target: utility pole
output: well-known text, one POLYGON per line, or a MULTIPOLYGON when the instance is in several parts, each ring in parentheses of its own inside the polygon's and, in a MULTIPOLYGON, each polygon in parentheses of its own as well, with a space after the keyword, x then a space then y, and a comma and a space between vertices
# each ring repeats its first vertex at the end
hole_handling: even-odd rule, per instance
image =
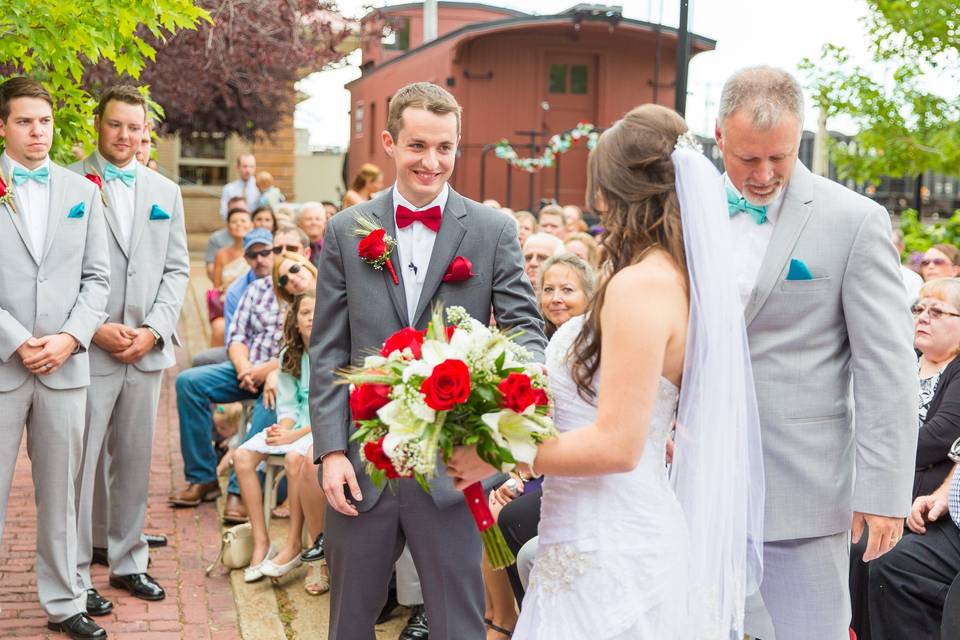
POLYGON ((680 16, 679 21, 676 60, 675 109, 681 116, 685 116, 685 112, 687 88, 687 71, 689 56, 689 34, 688 30, 689 0, 680 0, 680 16))
POLYGON ((423 6, 423 16, 424 20, 423 33, 423 42, 426 43, 435 40, 438 35, 438 11, 437 0, 425 0, 423 6))

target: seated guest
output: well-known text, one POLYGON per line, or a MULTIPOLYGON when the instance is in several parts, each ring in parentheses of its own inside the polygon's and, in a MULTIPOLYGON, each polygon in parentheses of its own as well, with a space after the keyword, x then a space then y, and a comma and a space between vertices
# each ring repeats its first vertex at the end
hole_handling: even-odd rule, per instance
POLYGON ((949 588, 960 573, 960 473, 955 465, 946 480, 935 492, 915 499, 907 525, 916 535, 906 535, 890 551, 869 563, 869 605, 871 636, 873 640, 900 640, 906 638, 939 639, 944 602, 949 588))
POLYGON ((920 274, 924 281, 960 275, 960 251, 951 244, 938 244, 927 250, 920 263, 920 274))
POLYGON ((569 234, 565 243, 565 250, 577 256, 589 264, 592 268, 596 269, 599 265, 599 246, 596 240, 590 234, 583 232, 577 232, 569 234))
MULTIPOLYGON (((284 313, 295 297, 316 288, 316 269, 303 254, 296 253, 284 253, 279 256, 275 255, 272 278, 267 281, 259 281, 250 286, 249 290, 260 289, 272 292, 275 296, 274 302, 280 306, 280 320, 282 324, 284 313)), ((240 492, 235 475, 231 474, 228 484, 228 494, 224 509, 223 518, 226 523, 245 522, 249 516, 240 496, 240 492)), ((265 404, 269 407, 275 406, 275 397, 279 382, 277 367, 278 362, 274 361, 273 368, 267 375, 262 387, 265 404)), ((256 436, 266 425, 260 423, 251 426, 245 437, 245 442, 256 436)), ((232 343, 237 338, 233 333, 237 327, 234 323, 228 335, 228 341, 232 343)))
POLYGON ((305 454, 311 449, 312 443, 308 397, 310 366, 306 348, 312 330, 315 291, 308 290, 294 299, 284 323, 284 348, 280 357, 281 363, 276 401, 278 422, 243 443, 234 455, 234 466, 241 495, 248 514, 254 540, 252 560, 244 573, 244 582, 255 582, 264 576, 281 577, 300 565, 303 512, 300 505, 299 484, 293 480, 299 477, 305 454), (270 455, 285 455, 290 520, 286 544, 274 554, 263 514, 263 499, 256 467, 270 455))
POLYGON ((555 204, 548 204, 541 209, 538 214, 538 231, 555 236, 562 241, 566 239, 567 231, 563 208, 555 204))
POLYGON ((253 228, 250 213, 243 209, 235 209, 228 213, 227 226, 234 243, 218 251, 215 258, 213 276, 213 288, 207 292, 207 303, 211 330, 210 347, 223 346, 225 326, 223 308, 226 289, 238 278, 242 276, 250 269, 244 258, 244 237, 253 228))
POLYGON ((582 233, 587 231, 588 227, 583 218, 583 214, 581 208, 575 205, 564 205, 563 211, 566 224, 566 228, 568 235, 576 233, 582 233))
MULTIPOLYGON (((234 240, 230 233, 229 228, 225 226, 213 232, 209 237, 205 255, 205 262, 207 276, 212 282, 213 278, 214 262, 218 251, 233 244, 234 240)), ((235 209, 242 209, 247 210, 246 201, 244 197, 239 196, 228 199, 228 208, 225 215, 235 209)))
POLYGON ((371 200, 373 196, 384 188, 384 177, 382 172, 376 165, 369 163, 364 163, 361 167, 351 183, 351 187, 344 195, 342 205, 344 209, 359 203, 371 200))
POLYGON ((211 437, 212 429, 211 404, 255 399, 251 431, 257 432, 276 422, 275 411, 265 405, 261 392, 268 375, 278 367, 277 359, 282 335, 282 318, 271 279, 263 278, 250 284, 242 297, 230 327, 227 348, 229 360, 222 363, 190 368, 180 373, 176 380, 176 395, 179 420, 181 449, 188 488, 169 496, 169 504, 180 507, 195 507, 203 501, 215 500, 220 494, 216 473, 217 461, 211 437))
POLYGON ((324 205, 316 202, 308 202, 303 204, 296 218, 296 225, 305 232, 309 239, 310 259, 314 266, 319 265, 320 254, 323 244, 323 237, 326 229, 327 217, 324 205))
MULTIPOLYGON (((943 482, 953 465, 948 456, 952 443, 960 436, 960 361, 956 358, 960 350, 960 278, 943 278, 925 283, 920 290, 920 298, 911 308, 915 322, 914 346, 920 355, 919 369, 919 392, 918 441, 913 492, 913 498, 933 493, 943 482)), ((862 561, 866 539, 852 545, 850 573, 852 612, 852 627, 860 639, 870 639, 867 582, 868 563, 862 561)))
POLYGON ((323 207, 326 214, 326 220, 328 220, 339 211, 337 206, 334 202, 324 200, 321 203, 323 207))
POLYGON ((540 266, 550 257, 564 252, 563 242, 555 236, 549 234, 537 232, 528 237, 522 246, 524 256, 525 272, 535 290, 539 286, 540 278, 540 266))
POLYGON ((535 217, 528 211, 520 210, 513 213, 514 218, 516 219, 518 232, 518 239, 522 247, 530 236, 536 231, 537 222, 535 217))
MULTIPOLYGON (((908 266, 901 264, 900 267, 901 273, 907 293, 907 299, 909 304, 913 304, 919 296, 919 290, 924 281, 918 273, 908 266)), ((898 254, 902 256, 905 250, 904 237, 903 232, 898 229, 892 229, 892 240, 898 254)))
POLYGON ((319 595, 329 590, 329 577, 326 569, 324 549, 324 512, 326 508, 326 498, 319 482, 319 466, 314 463, 313 447, 311 446, 307 453, 298 478, 300 500, 303 511, 305 526, 310 537, 315 543, 301 554, 301 560, 305 563, 310 563, 311 569, 305 579, 305 591, 311 595, 319 595))
POLYGON ((277 228, 277 219, 273 210, 268 206, 260 206, 255 209, 252 215, 252 220, 253 226, 265 229, 271 233, 275 232, 277 228))
POLYGON ((593 270, 587 262, 570 253, 564 253, 548 258, 541 267, 541 279, 538 287, 540 310, 545 322, 545 333, 549 339, 556 329, 572 317, 583 314, 594 289, 596 277, 593 270))

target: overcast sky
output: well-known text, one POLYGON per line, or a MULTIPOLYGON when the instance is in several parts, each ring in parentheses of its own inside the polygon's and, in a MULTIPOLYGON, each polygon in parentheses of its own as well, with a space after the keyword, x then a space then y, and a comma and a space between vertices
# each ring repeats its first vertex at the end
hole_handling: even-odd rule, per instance
MULTIPOLYGON (((868 45, 862 20, 868 11, 863 0, 691 0, 691 30, 717 41, 716 51, 698 54, 690 63, 687 119, 690 127, 700 133, 712 133, 713 121, 721 87, 727 76, 738 68, 753 64, 769 64, 795 71, 798 63, 804 57, 818 58, 823 44, 830 43, 846 46, 859 64, 869 64, 868 45)), ((309 129, 313 146, 346 146, 348 139, 350 98, 343 84, 358 76, 359 51, 354 54, 351 66, 313 74, 299 83, 298 88, 312 97, 297 107, 295 125, 309 129)), ((622 5, 625 17, 657 22, 662 8, 662 23, 673 26, 678 24, 679 0, 622 0, 604 4, 622 5)), ((557 13, 577 4, 576 0, 488 0, 484 3, 540 14, 557 13)), ((385 6, 403 3, 397 0, 370 2, 359 0, 340 0, 338 4, 346 15, 362 15, 364 5, 385 6)), ((815 124, 816 114, 809 110, 807 118, 808 129, 815 124)), ((833 128, 845 128, 842 122, 832 123, 833 128)))

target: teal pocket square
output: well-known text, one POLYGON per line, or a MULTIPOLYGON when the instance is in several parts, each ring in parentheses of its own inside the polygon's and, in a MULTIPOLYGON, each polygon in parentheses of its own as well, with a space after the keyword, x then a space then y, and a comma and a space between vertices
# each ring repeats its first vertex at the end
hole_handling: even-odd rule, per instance
POLYGON ((69 212, 67 217, 72 219, 81 218, 85 215, 85 203, 81 201, 72 207, 69 212))
POLYGON ((814 279, 812 275, 804 261, 799 259, 791 259, 789 270, 785 279, 789 281, 794 280, 809 280, 814 279))
POLYGON ((165 211, 158 205, 154 204, 151 209, 149 220, 161 220, 170 219, 170 215, 165 211))

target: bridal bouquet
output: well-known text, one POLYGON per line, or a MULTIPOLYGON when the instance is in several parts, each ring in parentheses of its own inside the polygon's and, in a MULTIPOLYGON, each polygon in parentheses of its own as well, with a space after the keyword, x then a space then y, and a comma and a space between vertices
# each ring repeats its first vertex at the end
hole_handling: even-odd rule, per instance
MULTIPOLYGON (((360 441, 368 473, 376 486, 397 478, 415 478, 426 491, 436 471, 438 454, 447 460, 457 445, 475 445, 480 457, 501 471, 509 471, 518 462, 533 463, 537 444, 555 435, 543 366, 531 361, 530 354, 509 336, 474 319, 460 306, 446 309, 437 304, 426 332, 407 327, 388 338, 377 354, 366 357, 363 366, 341 372, 342 381, 351 384, 350 407, 357 429, 350 439, 360 441)), ((493 567, 507 567, 515 561, 490 513, 480 482, 463 491, 493 567)))

